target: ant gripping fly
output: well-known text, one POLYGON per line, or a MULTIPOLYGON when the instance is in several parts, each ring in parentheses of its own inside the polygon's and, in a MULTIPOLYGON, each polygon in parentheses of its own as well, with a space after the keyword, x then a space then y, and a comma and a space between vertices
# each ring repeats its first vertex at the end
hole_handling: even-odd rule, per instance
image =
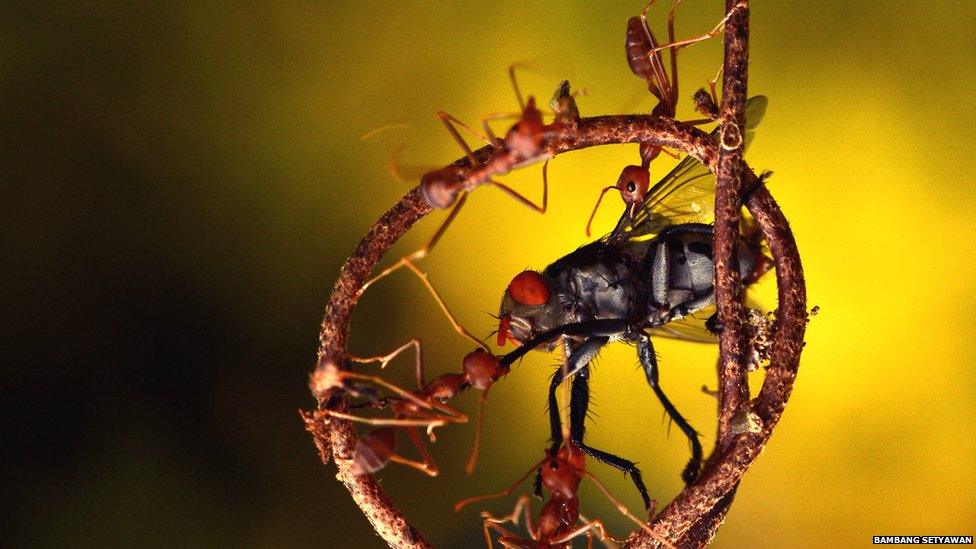
MULTIPOLYGON (((700 36, 680 41, 675 40, 674 22, 676 11, 682 0, 676 0, 668 14, 668 44, 660 45, 647 23, 647 13, 657 0, 651 0, 645 7, 640 16, 629 18, 627 25, 625 50, 629 67, 634 74, 646 81, 649 91, 658 101, 650 114, 655 117, 675 118, 678 98, 678 77, 677 54, 679 50, 692 44, 714 37, 720 31, 728 17, 723 18, 711 31, 700 36), (664 49, 668 49, 670 68, 666 69, 661 53, 664 49)), ((637 206, 642 202, 649 187, 651 162, 663 152, 678 157, 657 144, 639 143, 640 165, 631 165, 624 168, 616 184, 606 187, 602 190, 586 225, 586 236, 591 236, 592 221, 606 192, 614 189, 618 190, 625 204, 627 214, 632 217, 637 206)), ((717 77, 709 82, 712 92, 712 104, 717 103, 714 95, 717 77)), ((711 122, 713 118, 686 122, 693 125, 711 122)))
POLYGON ((570 441, 556 451, 547 450, 545 459, 535 464, 511 486, 498 493, 465 499, 455 504, 455 512, 470 504, 509 495, 536 470, 540 471, 541 483, 550 496, 540 511, 537 523, 533 522, 530 497, 524 495, 519 498, 511 514, 501 517, 496 517, 487 512, 482 512, 484 537, 486 545, 489 549, 493 547, 492 531, 501 536, 497 540, 505 547, 536 549, 546 549, 567 546, 575 538, 585 534, 590 547, 594 533, 606 546, 615 546, 623 541, 609 535, 600 519, 589 520, 580 514, 579 486, 584 476, 589 477, 622 514, 666 547, 674 546, 659 536, 625 507, 593 474, 585 470, 585 454, 570 441), (516 526, 523 516, 529 538, 523 538, 501 525, 510 522, 516 526))

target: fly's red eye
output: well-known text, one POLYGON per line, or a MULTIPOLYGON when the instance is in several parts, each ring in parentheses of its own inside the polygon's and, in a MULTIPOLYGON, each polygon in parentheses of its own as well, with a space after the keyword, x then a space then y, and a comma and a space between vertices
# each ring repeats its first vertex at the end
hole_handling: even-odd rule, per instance
POLYGON ((649 170, 640 166, 632 165, 624 168, 618 180, 617 188, 620 192, 622 197, 627 204, 632 204, 637 203, 643 200, 649 187, 649 170))
POLYGON ((509 334, 509 329, 511 320, 509 316, 505 315, 500 318, 499 325, 497 333, 497 338, 496 342, 498 346, 502 347, 507 339, 509 334))
POLYGON ((519 304, 535 306, 544 304, 548 302, 550 297, 550 292, 548 284, 543 276, 538 272, 527 270, 515 276, 509 285, 508 290, 509 295, 519 304))

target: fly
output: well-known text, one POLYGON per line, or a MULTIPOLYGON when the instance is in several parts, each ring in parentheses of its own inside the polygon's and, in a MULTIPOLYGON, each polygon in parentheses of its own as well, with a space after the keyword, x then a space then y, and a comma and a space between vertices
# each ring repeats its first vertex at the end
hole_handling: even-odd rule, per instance
MULTIPOLYGON (((571 376, 569 440, 588 455, 630 475, 647 508, 651 501, 636 463, 585 444, 584 438, 589 396, 590 363, 605 345, 615 340, 634 345, 647 382, 669 416, 689 440, 692 455, 681 476, 686 483, 696 480, 702 464, 702 449, 698 434, 667 397, 659 384, 659 371, 651 335, 714 343, 718 330, 714 308, 713 226, 703 222, 711 212, 714 202, 715 180, 709 169, 688 156, 647 192, 636 208, 627 210, 609 235, 586 245, 552 263, 541 272, 525 270, 514 277, 502 297, 499 316, 498 345, 511 341, 519 347, 499 359, 504 369, 534 349, 550 352, 562 341, 566 352, 566 367, 555 372, 547 395, 553 455, 564 443, 556 397, 557 387, 571 376)), ((754 283, 773 265, 763 252, 758 231, 745 231, 740 235, 738 271, 745 287, 754 283)), ((767 104, 766 98, 758 95, 747 102, 747 139, 761 119, 767 104)))

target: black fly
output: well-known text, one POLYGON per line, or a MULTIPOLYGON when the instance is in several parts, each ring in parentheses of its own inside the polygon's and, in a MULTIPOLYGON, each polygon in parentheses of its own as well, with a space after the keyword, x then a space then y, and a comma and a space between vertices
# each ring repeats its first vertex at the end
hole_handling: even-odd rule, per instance
MULTIPOLYGON (((656 358, 650 335, 713 342, 716 328, 714 314, 714 267, 712 255, 713 226, 705 223, 714 205, 715 177, 695 159, 687 157, 647 192, 642 202, 626 212, 611 233, 550 264, 543 272, 525 271, 513 278, 502 298, 499 317, 498 344, 511 341, 520 347, 500 359, 505 368, 534 349, 552 351, 561 340, 567 348, 567 366, 554 374, 548 394, 553 454, 564 444, 555 392, 566 376, 572 376, 569 438, 585 453, 630 475, 648 508, 651 503, 639 471, 634 462, 589 446, 584 442, 585 420, 589 403, 589 363, 611 340, 634 344, 647 381, 668 414, 690 441, 692 457, 681 475, 686 483, 692 483, 700 472, 703 451, 697 433, 661 390, 656 358)), ((762 252, 758 234, 742 234, 739 245, 739 273, 745 286, 756 282, 772 264, 762 252)), ((765 112, 767 98, 758 95, 747 103, 747 140, 765 112)))

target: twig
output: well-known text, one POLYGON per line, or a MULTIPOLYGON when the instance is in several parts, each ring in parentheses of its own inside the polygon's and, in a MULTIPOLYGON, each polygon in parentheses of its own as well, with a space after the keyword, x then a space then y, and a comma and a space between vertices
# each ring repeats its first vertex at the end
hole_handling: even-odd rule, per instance
MULTIPOLYGON (((716 262, 722 265, 717 271, 716 292, 724 329, 721 341, 721 378, 719 442, 702 475, 649 523, 656 534, 683 546, 701 546, 709 541, 728 510, 741 477, 763 449, 788 400, 797 369, 806 321, 805 288, 797 249, 786 219, 759 179, 744 162, 734 133, 741 135, 747 61, 748 2, 732 2, 726 29, 726 66, 719 142, 697 128, 668 119, 637 115, 603 116, 579 119, 576 124, 547 126, 541 151, 525 158, 503 148, 485 147, 447 167, 452 177, 451 194, 472 189, 513 169, 569 151, 606 144, 643 142, 677 149, 697 159, 717 174, 719 189, 716 199, 716 262), (741 190, 756 188, 745 202, 768 242, 775 263, 779 297, 778 326, 764 384, 758 397, 750 404, 742 360, 744 343, 741 326, 740 287, 734 270, 741 190), (735 414, 747 413, 750 408, 760 426, 754 431, 737 433, 730 427, 735 414)), ((415 223, 432 210, 415 187, 377 221, 344 264, 326 309, 320 335, 319 366, 312 375, 312 388, 321 408, 343 409, 347 404, 343 394, 319 390, 315 380, 323 365, 332 364, 347 368, 346 351, 350 317, 359 291, 382 255, 415 223)), ((371 475, 353 475, 351 461, 357 438, 350 423, 315 412, 302 414, 324 462, 333 457, 341 480, 380 536, 393 547, 431 547, 428 541, 414 529, 371 475)), ((654 540, 642 528, 629 536, 629 547, 653 546, 654 540)))

